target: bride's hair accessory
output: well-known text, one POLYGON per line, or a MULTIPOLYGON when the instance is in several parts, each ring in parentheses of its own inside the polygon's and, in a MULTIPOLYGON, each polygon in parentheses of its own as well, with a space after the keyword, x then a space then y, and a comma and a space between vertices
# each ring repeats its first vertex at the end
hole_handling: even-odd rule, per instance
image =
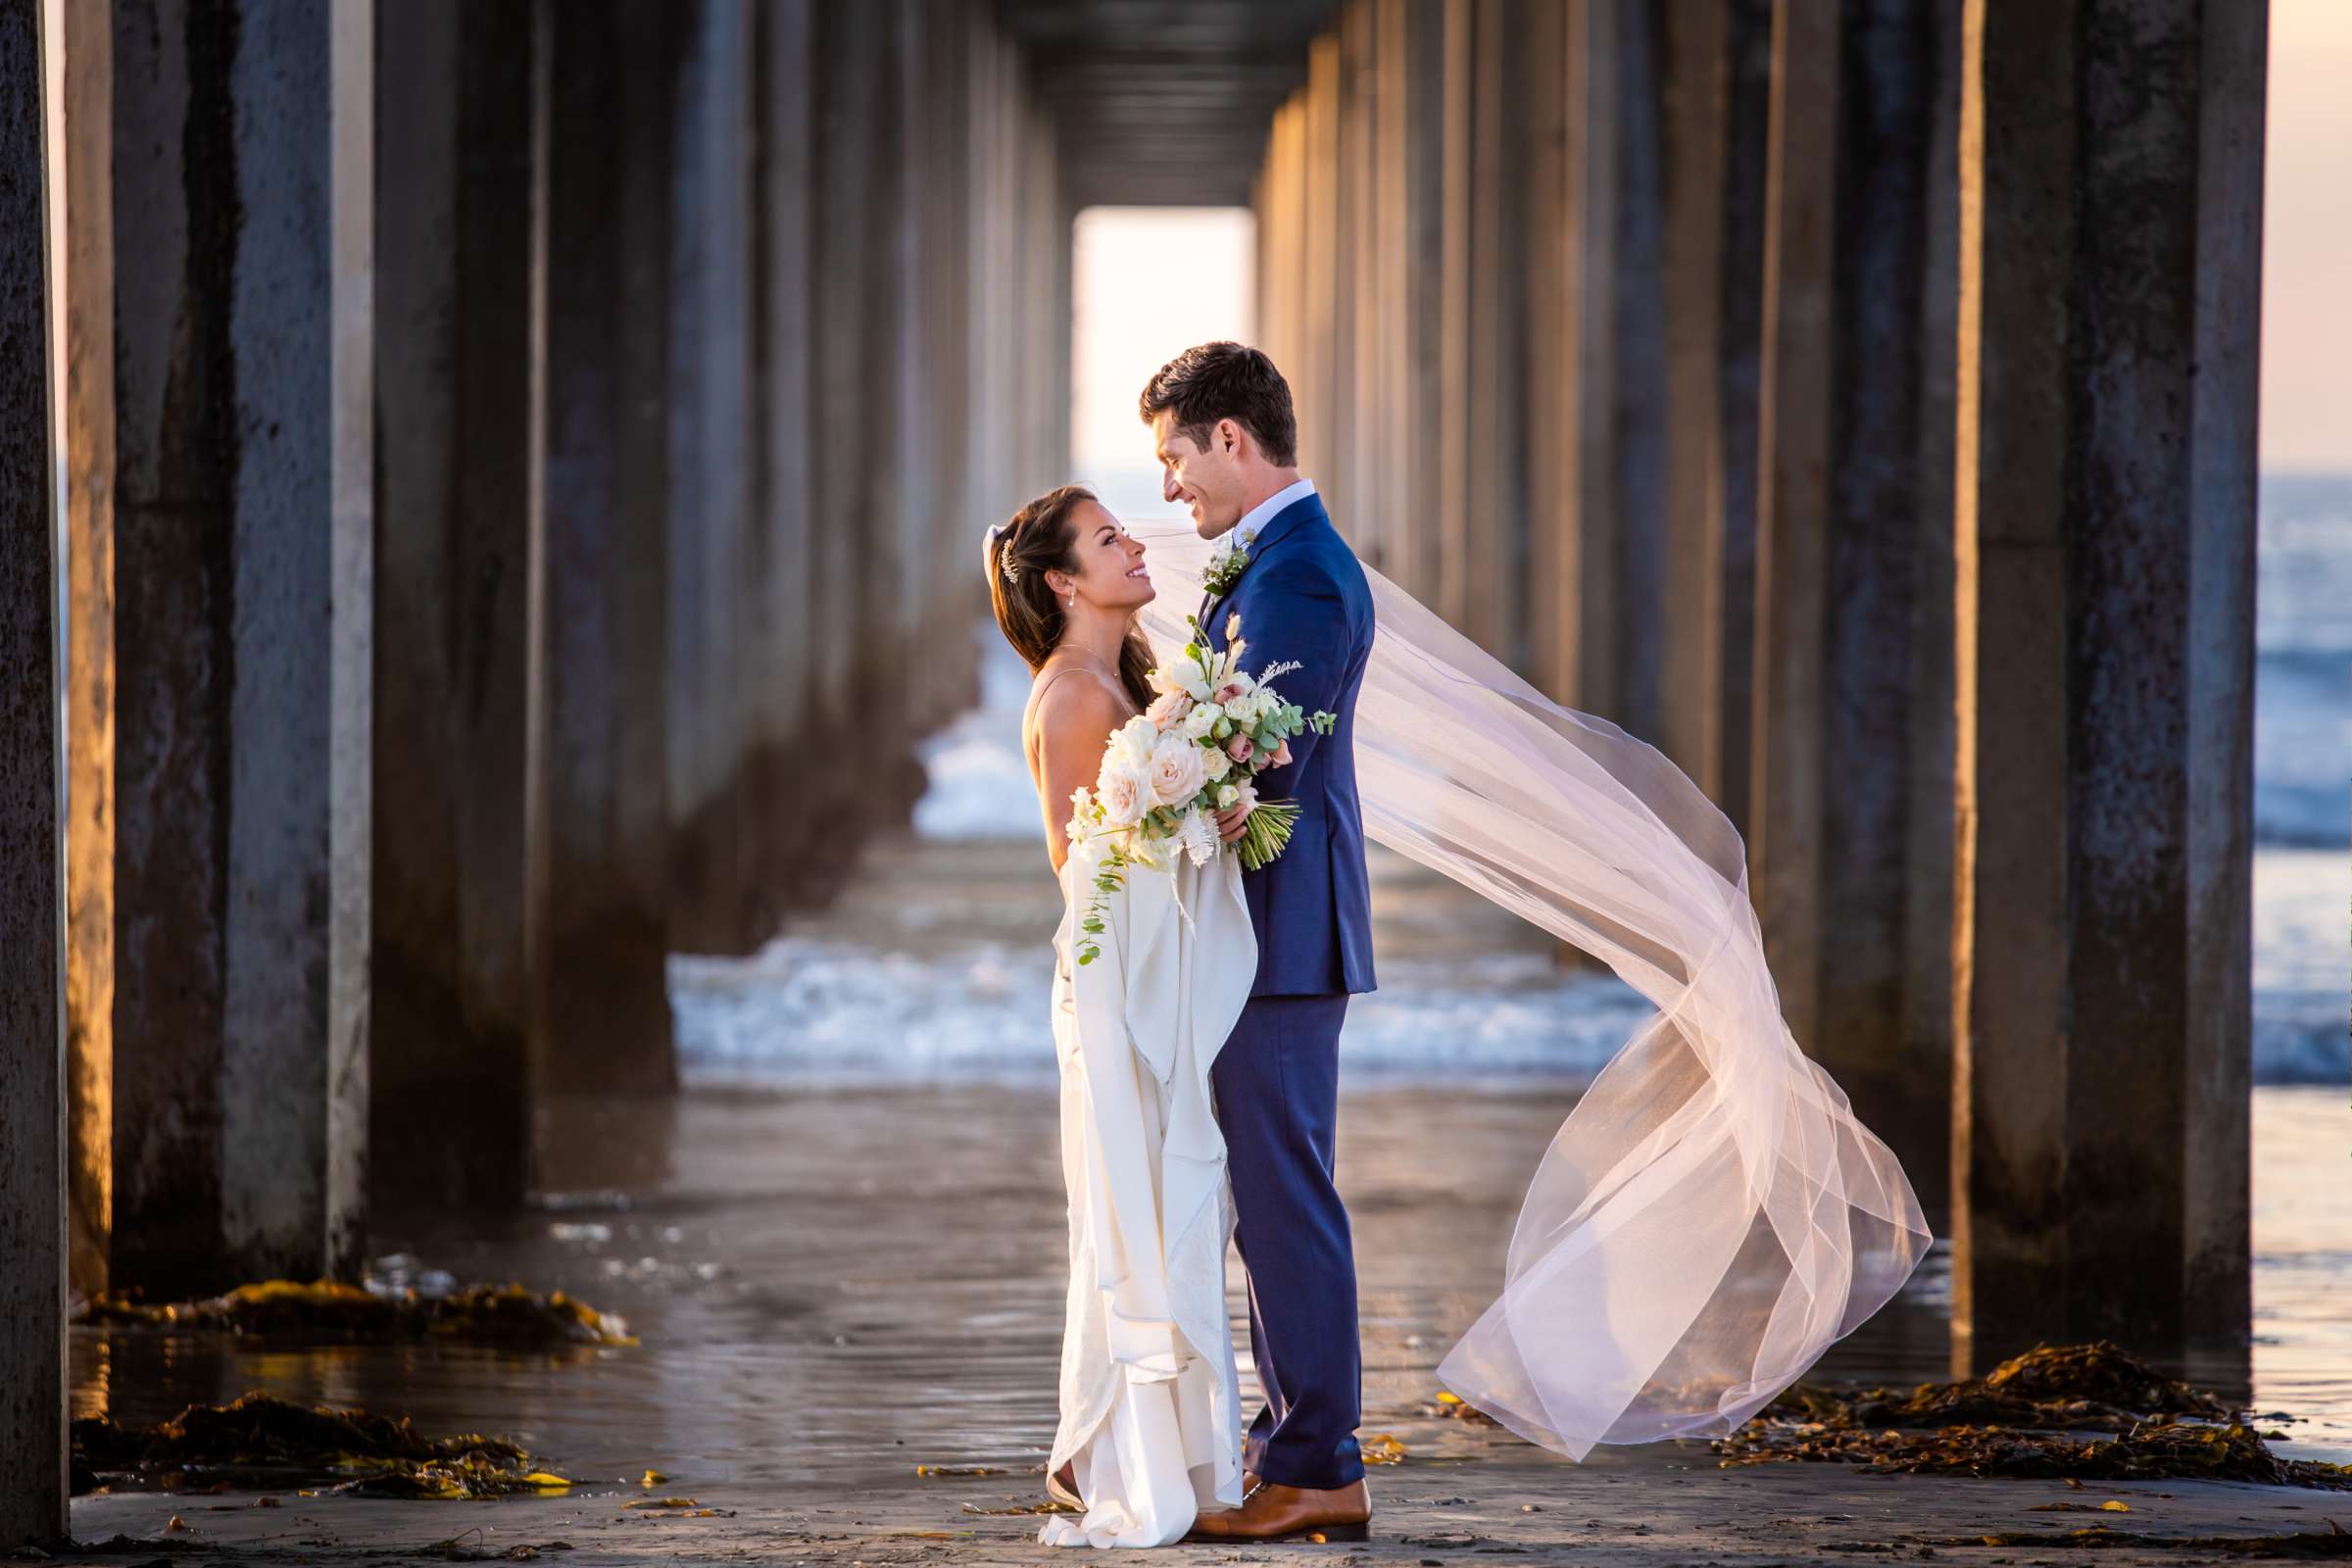
MULTIPOLYGON (((1000 537, 1010 531, 1003 524, 991 524, 986 531, 983 547, 984 568, 990 565, 1000 537)), ((1018 563, 1007 554, 998 570, 1007 585, 1016 584, 1019 571, 1018 563)))

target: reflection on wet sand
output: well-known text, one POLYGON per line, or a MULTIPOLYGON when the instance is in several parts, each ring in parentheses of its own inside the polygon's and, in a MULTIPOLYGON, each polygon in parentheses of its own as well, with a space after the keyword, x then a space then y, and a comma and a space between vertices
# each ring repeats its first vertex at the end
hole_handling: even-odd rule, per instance
MULTIPOLYGON (((520 1353, 431 1344, 254 1351, 215 1338, 74 1333, 74 1412, 146 1422, 257 1387, 284 1397, 410 1414, 424 1431, 503 1431, 576 1477, 633 1481, 648 1467, 769 1491, 902 1483, 917 1461, 1001 1465, 1025 1474, 1052 1435, 1065 1235, 1050 1096, 1024 1089, 973 1086, 800 1094, 698 1089, 672 1103, 571 1101, 550 1106, 545 1128, 550 1207, 502 1219, 464 1213, 413 1216, 385 1227, 381 1244, 457 1275, 564 1289, 626 1319, 642 1347, 520 1353)), ((1340 1178, 1354 1220, 1364 1307, 1366 1431, 1397 1423, 1438 1393, 1431 1368, 1491 1297, 1525 1175, 1570 1103, 1567 1095, 1414 1090, 1353 1094, 1344 1108, 1340 1178)), ((2329 1261, 2270 1225, 2342 1223, 2315 1206, 2300 1218, 2264 1207, 2257 1407, 2323 1416, 2282 1451, 2345 1457, 2352 1445, 2339 1325, 2322 1316, 2329 1261)), ((1946 1279, 1940 1248, 1893 1304, 1831 1351, 1815 1375, 1900 1383, 1947 1375, 1946 1279)), ((2292 1162, 2319 1156, 2332 1096, 2275 1090, 2258 1109, 2258 1195, 2298 1188, 2292 1162)))

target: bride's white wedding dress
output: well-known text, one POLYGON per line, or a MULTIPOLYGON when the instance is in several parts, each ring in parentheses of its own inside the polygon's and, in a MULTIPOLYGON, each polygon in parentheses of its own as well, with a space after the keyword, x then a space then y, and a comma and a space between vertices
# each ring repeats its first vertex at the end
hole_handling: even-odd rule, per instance
POLYGON ((1098 866, 1077 847, 1062 868, 1063 916, 1054 940, 1053 1030, 1060 1075, 1060 1152, 1068 1201, 1069 1281, 1059 1380, 1060 1422, 1046 1469, 1050 1477, 1069 1461, 1085 1512, 1048 1517, 1038 1539, 1055 1545, 1156 1546, 1180 1541, 1202 1506, 1240 1502, 1241 1446, 1238 1380, 1225 1301, 1225 1255, 1232 1225, 1225 1145, 1213 1112, 1208 1069, 1245 1006, 1257 959, 1235 856, 1164 870, 1129 865, 1121 889, 1102 898, 1096 958, 1077 962, 1098 866))

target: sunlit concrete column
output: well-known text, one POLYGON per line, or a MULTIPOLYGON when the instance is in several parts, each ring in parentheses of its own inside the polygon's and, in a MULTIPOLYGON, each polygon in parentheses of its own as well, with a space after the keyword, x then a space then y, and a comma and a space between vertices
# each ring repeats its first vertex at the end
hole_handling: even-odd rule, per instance
POLYGON ((1061 155, 1051 119, 1041 116, 1036 130, 1043 165, 1052 172, 1044 187, 1050 194, 1045 290, 1037 301, 1050 335, 1046 385, 1050 392, 1039 458, 1043 476, 1048 479, 1068 473, 1073 448, 1073 387, 1074 322, 1070 304, 1074 290, 1072 232, 1076 210, 1066 184, 1061 155))
POLYGON ((1447 0, 1437 41, 1440 155, 1438 163, 1440 251, 1438 405, 1435 509, 1430 519, 1437 547, 1427 559, 1430 575, 1422 597, 1458 629, 1468 626, 1470 578, 1469 472, 1471 465, 1471 318, 1474 288, 1470 227, 1473 207, 1474 95, 1473 50, 1475 0, 1447 0))
POLYGON ((1524 387, 1518 341, 1527 281, 1519 262, 1523 218, 1526 93, 1518 81, 1518 45, 1525 9, 1514 0, 1476 0, 1466 37, 1469 72, 1467 258, 1467 418, 1464 491, 1466 510, 1463 617, 1455 624, 1514 669, 1528 666, 1525 582, 1524 387))
POLYGON ((1931 338, 1949 329, 1950 312, 1931 300, 1929 253, 1940 169, 1934 164, 1940 75, 1955 66, 1942 52, 1937 7, 1888 3, 1858 7, 1837 36, 1803 7, 1780 10, 1777 36, 1763 419, 1766 442, 1757 569, 1752 860, 1767 948, 1792 1031, 1850 1095, 1861 1117, 1905 1158, 1930 1208, 1940 1205, 1948 1113, 1941 1033, 1913 1033, 1915 987, 1936 985, 1932 947, 1913 940, 1910 922, 1935 916, 1914 898, 1913 831, 1919 709, 1948 706, 1945 692, 1921 685, 1921 566, 1949 535, 1949 508, 1923 479, 1924 407, 1931 338))
POLYGON ((567 0, 553 11, 548 185, 550 267, 547 273, 546 576, 542 632, 544 765, 534 771, 532 897, 536 929, 543 932, 534 1050, 538 1079, 550 1089, 674 1087, 676 1072, 667 992, 669 832, 666 807, 668 386, 674 104, 681 30, 670 12, 618 0, 567 0))
POLYGON ((18 0, 0 7, 0 339, 11 351, 0 357, 0 665, 9 671, 8 699, 0 704, 0 1550, 65 1535, 69 1527, 65 1346, 67 1200, 66 1054, 62 995, 61 736, 58 719, 56 526, 54 518, 50 282, 45 195, 51 176, 44 122, 46 102, 39 5, 18 0))
POLYGON ((401 133, 386 138, 377 161, 378 437, 385 460, 377 474, 376 703, 374 817, 371 1181, 379 1200, 437 1204, 518 1202, 532 1180, 526 941, 526 744, 532 722, 531 614, 541 552, 539 460, 544 249, 538 8, 533 0, 415 0, 378 12, 377 101, 401 106, 401 133))
MULTIPOLYGON (((1947 1079, 1952 1053, 1955 684, 1954 505, 1959 291, 1959 157, 1963 5, 1958 0, 1938 0, 1932 10, 1936 65, 1930 118, 1918 380, 1918 504, 1925 525, 1915 530, 1906 813, 1903 891, 1904 1035, 1914 1063, 1934 1062, 1947 1079)), ((1940 1106, 1923 1088, 1917 1102, 1921 1113, 1936 1117, 1939 1127, 1916 1129, 1923 1139, 1940 1138, 1947 1155, 1920 1189, 1933 1200, 1932 1219, 1948 1225, 1951 1108, 1947 1092, 1940 1106)))
POLYGON ((1939 206, 1951 193, 1950 131, 1936 117, 1957 111, 1943 26, 1958 1, 1873 0, 1849 15, 1840 72, 1839 266, 1833 349, 1840 416, 1832 430, 1834 487, 1824 598, 1819 910, 1826 941, 1818 956, 1818 1023, 1801 1041, 1838 1078, 1865 1121, 1919 1171, 1913 1182, 1932 1212, 1943 1208, 1949 1133, 1948 1044, 1941 1030, 1923 1030, 1911 1000, 1923 987, 1937 1000, 1946 994, 1934 944, 1913 941, 1912 920, 1941 932, 1949 920, 1915 895, 1949 885, 1935 844, 1948 832, 1942 789, 1922 795, 1924 719, 1950 711, 1950 686, 1923 657, 1923 564, 1949 556, 1949 487, 1923 464, 1923 452, 1940 459, 1949 445, 1928 422, 1930 386, 1949 382, 1941 351, 1952 331, 1951 272, 1932 255, 1939 206), (1933 813, 1916 835, 1913 812, 1933 813))
POLYGON ((1332 474, 1340 452, 1336 416, 1339 286, 1343 250, 1339 227, 1341 52, 1337 31, 1325 30, 1309 44, 1307 79, 1301 95, 1304 143, 1300 231, 1301 314, 1296 365, 1282 368, 1295 396, 1300 467, 1305 474, 1332 474))
POLYGON ((1771 23, 1769 0, 1731 0, 1728 4, 1666 8, 1660 14, 1664 215, 1660 277, 1665 300, 1664 511, 1666 631, 1659 653, 1659 744, 1740 826, 1745 815, 1756 468, 1755 389, 1762 278, 1761 240, 1771 23))
MULTIPOLYGON (((1587 337, 1578 308, 1585 295, 1587 251, 1580 239, 1578 202, 1589 191, 1575 165, 1589 143, 1575 117, 1587 98, 1579 52, 1593 10, 1614 10, 1608 3, 1598 7, 1538 6, 1518 42, 1518 71, 1526 97, 1523 243, 1526 444, 1524 453, 1527 528, 1528 670, 1539 687, 1567 701, 1578 686, 1580 643, 1590 624, 1582 610, 1584 586, 1578 523, 1588 515, 1577 496, 1583 468, 1579 424, 1588 401, 1577 368, 1587 337)), ((1596 347, 1604 354, 1610 341, 1604 334, 1596 347)))
POLYGON ((1801 1046, 1811 1042, 1818 1027, 1823 910, 1819 896, 1824 785, 1820 745, 1830 520, 1837 211, 1838 16, 1827 6, 1782 6, 1775 8, 1768 149, 1760 406, 1751 809, 1747 835, 1752 890, 1785 1015, 1801 1046))
POLYGON ((1382 48, 1384 133, 1394 124, 1397 131, 1383 175, 1396 183, 1399 219, 1383 243, 1396 245, 1397 316, 1390 318, 1383 331, 1395 348, 1396 470, 1391 557, 1384 568, 1424 602, 1435 604, 1445 532, 1440 431, 1444 429, 1442 306, 1445 273, 1446 19, 1442 10, 1409 0, 1383 0, 1382 48))
POLYGON ((2254 502, 2266 7, 2230 0, 2082 0, 2020 10, 1969 0, 1963 83, 1956 595, 1958 681, 1954 1326, 1962 1359, 1982 1364, 2033 1339, 2111 1336, 2159 1355, 2190 1337, 2244 1344, 2249 1315, 2248 1112, 2254 502))
POLYGON ((1303 367, 1304 264, 1305 107, 1302 96, 1296 93, 1277 110, 1270 126, 1266 160, 1259 177, 1257 208, 1257 287, 1258 344, 1290 378, 1294 367, 1303 367))
POLYGON ((1378 564, 1380 531, 1371 460, 1380 440, 1377 419, 1379 323, 1376 264, 1374 157, 1378 91, 1374 61, 1377 26, 1371 0, 1348 0, 1333 23, 1339 46, 1335 229, 1340 248, 1336 277, 1332 452, 1326 465, 1338 517, 1366 559, 1378 564))
POLYGON ((1398 581, 1409 580, 1417 549, 1416 535, 1428 522, 1412 502, 1412 464, 1421 432, 1411 421, 1416 325, 1411 293, 1415 262, 1412 124, 1415 108, 1414 39, 1407 0, 1360 0, 1368 16, 1371 165, 1367 185, 1371 210, 1363 236, 1364 291, 1356 327, 1365 344, 1363 369, 1366 409, 1362 493, 1353 505, 1364 515, 1369 562, 1398 581))
POLYGON ((52 168, 62 167, 66 248, 59 330, 63 332, 67 484, 67 1032, 70 1069, 70 1282, 86 1298, 107 1290, 111 1260, 114 1132, 113 1038, 115 912, 115 575, 114 563, 115 372, 112 149, 112 24, 107 0, 72 0, 58 10, 65 102, 75 106, 52 168))
POLYGON ((260 1275, 351 1276, 361 1263, 367 1131, 371 561, 373 8, 364 0, 233 7, 148 0, 115 10, 118 778, 115 1284, 182 1295, 260 1275))

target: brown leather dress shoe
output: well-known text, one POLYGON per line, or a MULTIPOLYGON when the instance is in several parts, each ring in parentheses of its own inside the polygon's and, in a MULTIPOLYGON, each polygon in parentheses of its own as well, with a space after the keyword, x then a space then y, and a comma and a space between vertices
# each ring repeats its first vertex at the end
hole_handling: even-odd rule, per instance
POLYGON ((1298 1489, 1261 1481, 1247 1492, 1240 1507, 1199 1515, 1187 1542, 1317 1540, 1332 1543, 1368 1541, 1370 1508, 1367 1485, 1360 1479, 1347 1487, 1333 1490, 1298 1489))

